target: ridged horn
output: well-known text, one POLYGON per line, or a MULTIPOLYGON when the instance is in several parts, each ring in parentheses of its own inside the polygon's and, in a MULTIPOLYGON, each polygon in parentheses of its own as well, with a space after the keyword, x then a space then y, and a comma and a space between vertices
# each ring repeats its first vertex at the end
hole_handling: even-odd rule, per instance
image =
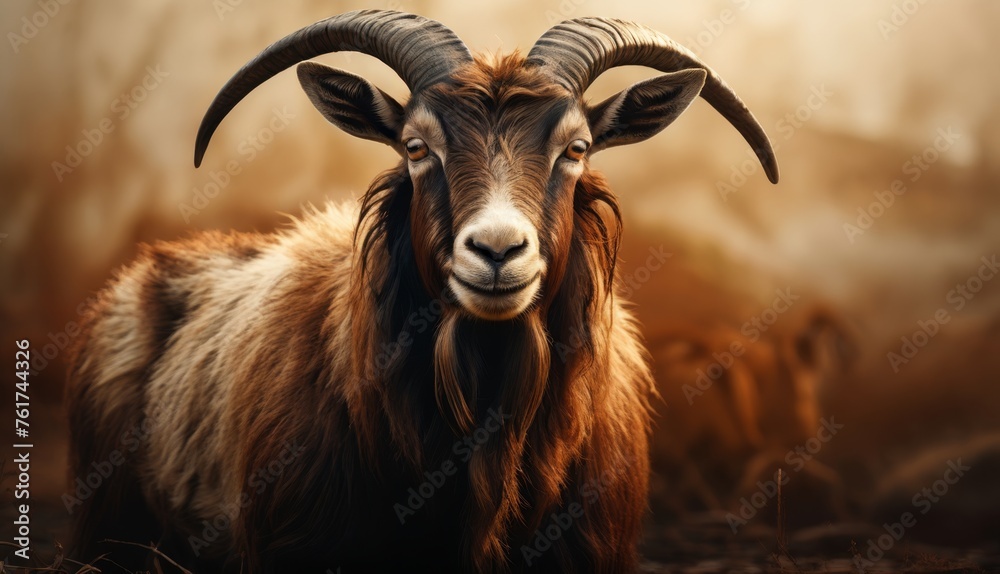
POLYGON ((723 79, 687 49, 659 32, 638 24, 614 19, 590 17, 566 21, 551 28, 539 39, 529 53, 527 60, 528 65, 542 67, 563 85, 577 95, 581 95, 599 75, 614 67, 629 65, 641 65, 668 73, 690 68, 702 68, 708 75, 701 96, 735 127, 752 147, 771 182, 776 184, 779 176, 776 159, 768 137, 752 113, 723 79))
POLYGON ((198 130, 195 151, 195 167, 200 165, 212 135, 225 116, 251 91, 270 78, 295 64, 319 55, 341 51, 360 52, 377 58, 392 68, 406 84, 413 94, 444 79, 461 64, 472 60, 471 54, 463 42, 449 29, 438 22, 416 15, 392 11, 365 10, 346 13, 323 20, 301 29, 272 44, 241 68, 222 88, 209 107, 198 130))

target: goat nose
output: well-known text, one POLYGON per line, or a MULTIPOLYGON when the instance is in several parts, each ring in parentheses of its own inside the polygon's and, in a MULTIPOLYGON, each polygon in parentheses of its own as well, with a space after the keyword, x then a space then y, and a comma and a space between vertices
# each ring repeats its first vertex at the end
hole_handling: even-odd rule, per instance
POLYGON ((525 250, 527 246, 527 239, 522 239, 515 241, 510 241, 506 238, 473 238, 469 237, 469 248, 483 257, 497 264, 504 262, 508 258, 512 259, 525 250))

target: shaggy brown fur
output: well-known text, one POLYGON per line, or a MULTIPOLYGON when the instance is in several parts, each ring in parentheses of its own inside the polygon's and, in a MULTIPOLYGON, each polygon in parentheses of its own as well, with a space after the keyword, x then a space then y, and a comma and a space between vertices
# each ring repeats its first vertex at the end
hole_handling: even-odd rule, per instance
POLYGON ((546 133, 574 101, 516 55, 492 61, 478 59, 414 102, 448 114, 449 166, 416 189, 404 163, 375 180, 358 211, 336 206, 309 212, 289 230, 269 237, 203 235, 189 241, 154 245, 119 275, 92 310, 69 376, 73 478, 122 449, 127 459, 75 513, 82 554, 100 551, 103 537, 155 540, 200 571, 223 567, 254 572, 601 572, 633 572, 647 493, 650 375, 638 331, 629 311, 612 295, 620 222, 615 199, 602 177, 587 170, 565 193, 558 188, 541 153, 546 133), (518 167, 513 196, 535 220, 548 268, 538 301, 514 320, 494 322, 469 317, 450 297, 444 275, 454 234, 477 205, 476 199, 496 167, 518 167), (456 469, 418 508, 401 511, 414 490, 451 462, 456 469), (468 436, 477 440, 466 461, 458 446, 468 436), (137 448, 129 450, 124 435, 141 428, 137 448))

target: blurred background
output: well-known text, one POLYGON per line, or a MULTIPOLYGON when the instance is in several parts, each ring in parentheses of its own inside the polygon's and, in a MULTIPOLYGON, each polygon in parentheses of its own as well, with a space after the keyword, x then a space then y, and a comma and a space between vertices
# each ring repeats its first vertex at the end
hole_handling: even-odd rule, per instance
MULTIPOLYGON (((1000 73, 1000 4, 988 1, 858 0, 837 3, 749 0, 655 3, 634 1, 544 0, 477 3, 452 0, 302 1, 279 5, 258 0, 144 1, 9 0, 0 4, 0 20, 8 45, 0 48, 0 269, 0 339, 12 356, 16 339, 32 340, 33 519, 36 551, 45 560, 65 538, 65 425, 60 405, 67 346, 76 338, 81 306, 135 253, 140 242, 180 238, 205 229, 271 231, 307 203, 357 199, 375 175, 399 160, 389 148, 352 138, 323 121, 288 71, 256 90, 221 124, 201 170, 192 166, 194 134, 203 112, 224 80, 269 43, 318 19, 361 7, 417 12, 450 26, 475 51, 526 51, 545 30, 563 19, 591 15, 631 19, 663 32, 692 49, 742 96, 776 144, 782 179, 770 186, 737 132, 700 99, 668 130, 643 144, 602 152, 591 163, 608 176, 623 205, 626 230, 620 270, 649 342, 660 390, 645 570, 791 567, 849 571, 869 560, 875 569, 932 571, 997 566, 1000 513, 1000 281, 1000 198, 1000 73), (899 537, 884 537, 906 511, 917 518, 899 537), (663 266, 647 265, 649 250, 671 254, 663 266)), ((389 68, 367 55, 336 54, 317 59, 364 76, 401 101, 407 89, 389 68)), ((656 72, 631 66, 605 73, 587 95, 596 102, 656 72)), ((8 472, 3 481, 5 516, 13 482, 8 472)))

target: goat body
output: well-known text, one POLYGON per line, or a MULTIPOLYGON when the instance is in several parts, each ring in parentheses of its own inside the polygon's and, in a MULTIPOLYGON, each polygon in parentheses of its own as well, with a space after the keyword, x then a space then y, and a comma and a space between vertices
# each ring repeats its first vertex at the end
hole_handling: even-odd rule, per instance
POLYGON ((272 235, 203 234, 187 241, 151 245, 103 292, 88 316, 68 377, 73 477, 112 459, 121 463, 91 494, 74 502, 79 554, 93 557, 105 538, 149 542, 200 570, 391 572, 628 572, 637 569, 636 547, 646 506, 650 398, 655 392, 637 326, 613 290, 621 223, 616 199, 601 176, 588 169, 589 153, 654 136, 701 93, 752 142, 772 180, 778 176, 766 137, 734 93, 695 57, 652 30, 616 20, 583 19, 567 22, 548 31, 526 57, 474 58, 449 29, 416 16, 382 10, 345 14, 314 24, 269 47, 233 77, 210 107, 198 136, 195 161, 199 164, 212 132, 236 101, 278 71, 320 53, 348 49, 370 53, 393 66, 413 92, 405 107, 358 76, 306 62, 297 69, 305 91, 325 118, 353 135, 391 145, 404 159, 376 180, 357 207, 332 205, 308 212, 289 229, 272 235), (594 107, 581 100, 590 81, 610 66, 645 64, 669 73, 638 84, 594 107), (592 42, 604 44, 606 57, 590 51, 592 42))

